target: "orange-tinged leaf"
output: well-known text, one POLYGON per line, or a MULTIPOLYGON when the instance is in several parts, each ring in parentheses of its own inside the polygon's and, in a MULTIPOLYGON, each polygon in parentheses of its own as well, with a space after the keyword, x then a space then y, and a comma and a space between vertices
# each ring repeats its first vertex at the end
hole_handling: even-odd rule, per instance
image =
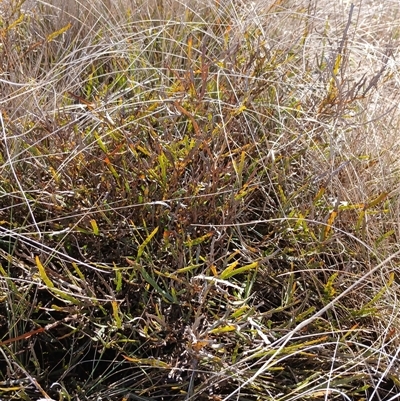
POLYGON ((69 91, 67 93, 76 100, 83 104, 87 106, 89 110, 94 110, 95 108, 95 104, 91 102, 88 101, 80 96, 76 95, 73 93, 69 91))
POLYGON ((188 59, 191 60, 192 56, 192 51, 193 39, 192 35, 189 35, 188 42, 188 50, 187 55, 188 53, 188 59))
POLYGON ((197 136, 200 137, 202 132, 193 115, 185 109, 176 101, 173 102, 173 103, 177 110, 182 114, 189 118, 192 123, 193 127, 194 130, 197 136))
POLYGON ((208 340, 200 340, 193 343, 191 345, 192 349, 196 352, 198 353, 199 352, 205 347, 210 344, 210 341, 208 340))
POLYGON ((116 180, 120 179, 119 178, 119 176, 117 172, 112 164, 109 159, 107 155, 104 160, 108 168, 116 180))
POLYGON ((330 214, 328 218, 327 223, 324 230, 324 238, 327 238, 331 230, 333 224, 338 214, 339 213, 335 210, 333 210, 330 214))
POLYGON ((339 213, 335 210, 333 210, 330 215, 328 219, 328 223, 327 223, 330 227, 333 224, 338 214, 339 213))
POLYGON ((169 240, 172 235, 172 232, 168 230, 164 230, 163 234, 163 238, 165 245, 169 246, 170 242, 169 240))

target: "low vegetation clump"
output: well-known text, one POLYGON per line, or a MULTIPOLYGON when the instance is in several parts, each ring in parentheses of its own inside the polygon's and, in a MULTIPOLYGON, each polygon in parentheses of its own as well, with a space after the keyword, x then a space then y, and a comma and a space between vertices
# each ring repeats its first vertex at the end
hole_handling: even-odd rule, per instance
POLYGON ((255 400, 283 401, 306 400, 396 400, 400 391, 398 375, 399 325, 399 189, 400 185, 398 88, 400 78, 396 59, 400 32, 396 17, 400 7, 393 1, 348 3, 306 0, 255 1, 179 0, 147 0, 37 1, 11 0, 0 3, 0 233, 0 398, 19 400, 255 400))

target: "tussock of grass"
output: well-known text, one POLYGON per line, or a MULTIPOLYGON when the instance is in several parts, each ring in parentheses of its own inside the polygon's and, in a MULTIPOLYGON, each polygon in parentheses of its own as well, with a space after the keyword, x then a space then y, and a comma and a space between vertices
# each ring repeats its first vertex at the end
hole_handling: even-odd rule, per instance
POLYGON ((93 1, 89 3, 55 1, 33 3, 12 1, 1 5, 0 68, 1 117, 0 190, 1 225, 0 308, 0 393, 15 399, 106 400, 317 400, 321 399, 386 400, 397 398, 398 308, 398 213, 399 152, 397 98, 398 75, 396 57, 398 31, 392 5, 361 2, 351 6, 308 1, 242 2, 194 1, 129 2, 93 1))

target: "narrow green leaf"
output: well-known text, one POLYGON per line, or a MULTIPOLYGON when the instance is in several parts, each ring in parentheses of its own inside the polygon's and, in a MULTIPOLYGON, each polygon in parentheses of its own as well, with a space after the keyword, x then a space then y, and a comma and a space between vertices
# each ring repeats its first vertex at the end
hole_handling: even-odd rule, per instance
POLYGON ((173 296, 160 287, 150 274, 148 273, 144 267, 140 266, 139 269, 142 275, 146 282, 152 286, 158 293, 172 303, 174 303, 174 299, 173 296))

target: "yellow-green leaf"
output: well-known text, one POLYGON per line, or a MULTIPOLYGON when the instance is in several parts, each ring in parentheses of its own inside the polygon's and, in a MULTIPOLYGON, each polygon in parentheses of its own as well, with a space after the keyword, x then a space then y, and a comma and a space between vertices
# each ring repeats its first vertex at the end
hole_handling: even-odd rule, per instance
POLYGON ((334 287, 334 283, 338 276, 338 273, 336 272, 330 276, 327 282, 324 287, 324 292, 327 299, 329 300, 331 299, 335 296, 336 290, 334 287))
POLYGON ((48 277, 44 267, 41 262, 38 256, 35 257, 36 264, 38 268, 40 277, 47 286, 47 287, 52 288, 54 288, 54 285, 52 281, 48 277))
POLYGON ((221 334, 223 333, 235 331, 238 328, 234 325, 227 325, 225 326, 216 328, 209 331, 210 334, 221 334))
POLYGON ((114 261, 113 263, 116 277, 115 279, 116 287, 116 291, 119 292, 121 291, 122 287, 122 274, 120 270, 116 265, 114 261))
POLYGON ((229 266, 221 273, 220 278, 222 279, 226 279, 238 274, 240 274, 246 272, 250 270, 258 267, 259 263, 257 260, 256 262, 254 262, 236 269, 234 269, 233 264, 234 266, 236 262, 229 266))
POLYGON ((117 301, 113 300, 111 302, 115 324, 118 330, 122 328, 122 322, 120 317, 118 305, 117 301))
POLYGON ((156 227, 148 236, 139 247, 138 249, 137 260, 139 260, 143 253, 146 247, 150 242, 151 240, 158 231, 159 227, 156 227))
POLYGON ((91 218, 90 223, 92 227, 93 232, 97 237, 99 234, 99 230, 96 220, 92 219, 91 218))
POLYGON ((148 366, 166 368, 170 368, 170 366, 166 363, 160 360, 153 358, 143 358, 129 357, 125 355, 122 355, 125 360, 130 361, 128 362, 136 363, 141 366, 148 366))
POLYGON ((185 241, 184 244, 186 247, 190 247, 198 245, 202 243, 208 239, 213 235, 213 232, 210 232, 200 237, 196 238, 192 240, 185 241))
POLYGON ((44 267, 41 262, 38 256, 35 257, 36 264, 38 268, 40 277, 50 290, 55 294, 59 296, 65 300, 74 304, 77 305, 79 304, 79 301, 75 298, 69 294, 55 287, 54 283, 51 281, 46 272, 44 267))
POLYGON ((373 208, 374 207, 380 203, 385 200, 388 195, 388 192, 383 192, 376 198, 365 206, 365 209, 369 208, 373 208))
POLYGON ((69 23, 57 31, 54 32, 48 35, 46 39, 47 39, 47 42, 50 42, 65 32, 71 28, 72 24, 70 23, 69 23))

